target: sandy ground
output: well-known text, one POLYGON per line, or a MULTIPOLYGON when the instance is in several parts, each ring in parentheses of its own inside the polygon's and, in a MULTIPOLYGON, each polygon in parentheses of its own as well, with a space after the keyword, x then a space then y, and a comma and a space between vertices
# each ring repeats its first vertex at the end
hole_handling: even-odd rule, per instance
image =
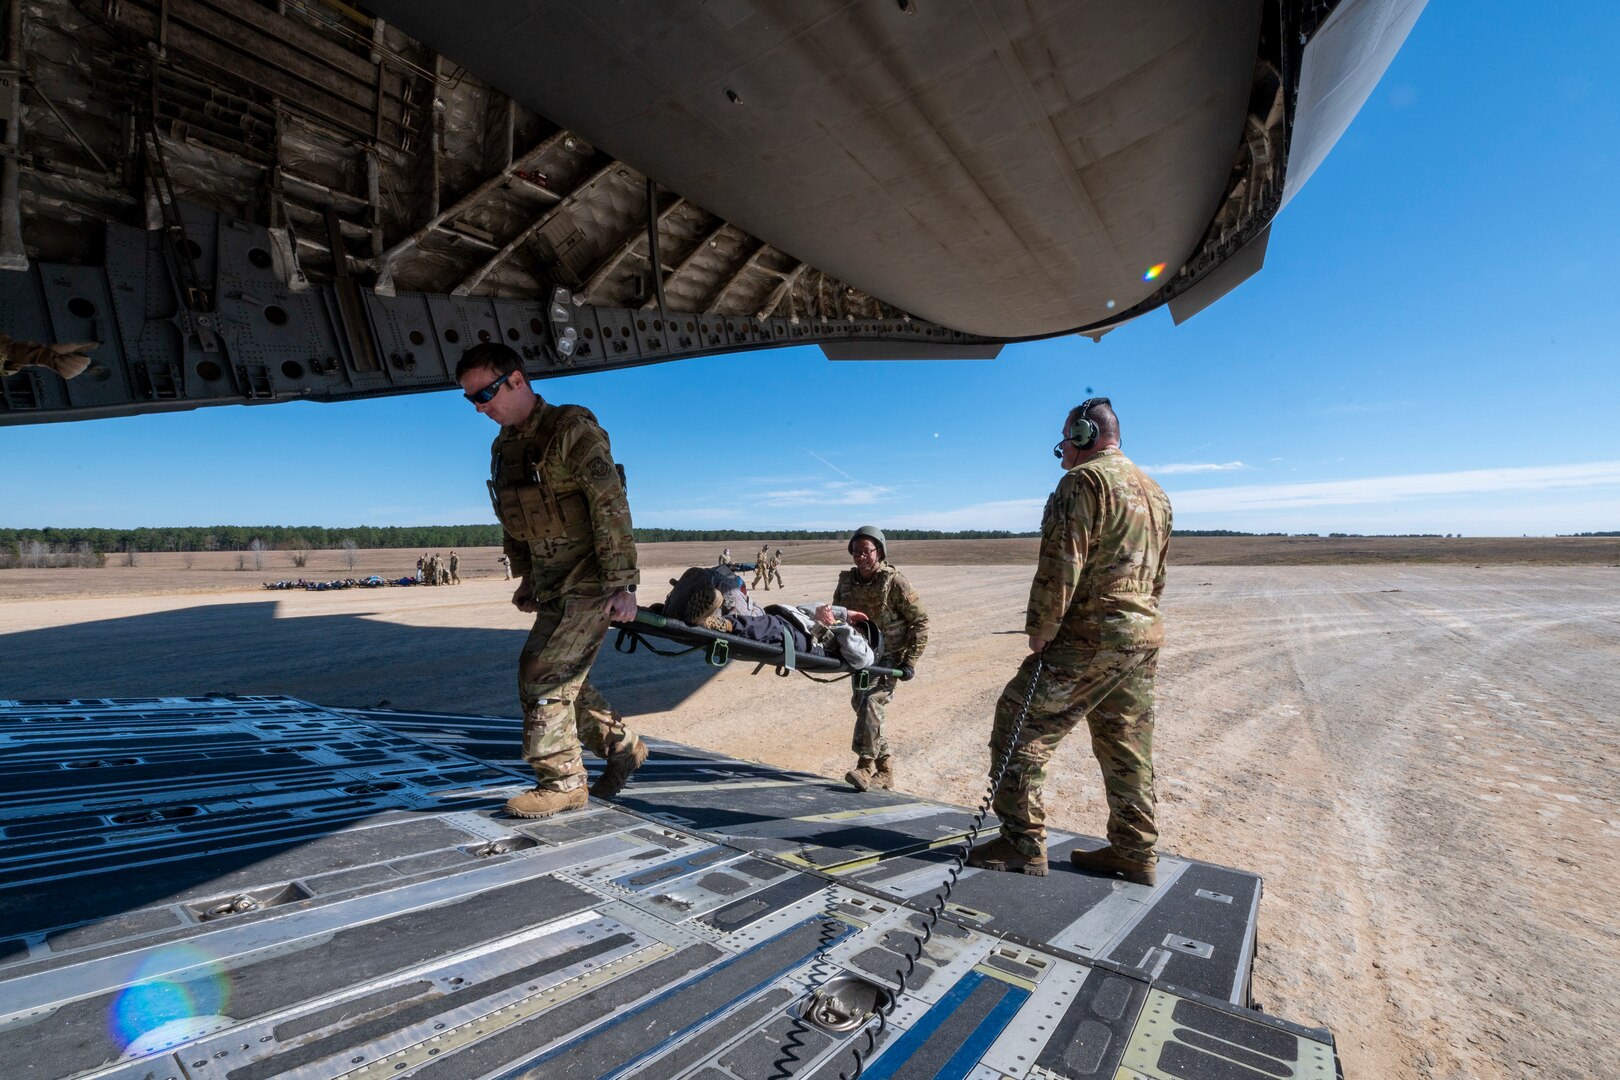
MULTIPOLYGON (((1620 1077, 1612 1020, 1620 989, 1620 732, 1620 573, 1599 554, 1587 565, 1173 566, 1166 601, 1170 637, 1161 662, 1157 756, 1163 847, 1186 855, 1257 871, 1266 878, 1255 994, 1272 1013, 1335 1030, 1350 1078, 1620 1077)), ((273 594, 241 585, 297 572, 167 567, 151 558, 134 568, 0 572, 0 697, 36 698, 241 692, 291 694, 324 704, 515 715, 513 663, 526 628, 486 552, 466 553, 467 584, 457 588, 273 594)), ((973 805, 981 796, 992 702, 1020 656, 1029 564, 996 565, 996 552, 973 548, 970 567, 939 562, 950 549, 916 547, 906 563, 933 616, 933 641, 916 680, 898 693, 889 724, 902 789, 973 805)), ((783 766, 838 776, 851 764, 846 691, 733 666, 715 674, 697 661, 603 654, 596 681, 641 731, 783 766)), ((1048 798, 1056 825, 1096 835, 1106 815, 1087 742, 1073 738, 1058 751, 1048 798)), ((836 574, 837 546, 806 544, 785 567, 790 603, 828 596, 836 574)), ((703 547, 651 545, 642 553, 647 594, 703 547)), ((361 566, 353 573, 404 571, 404 556, 361 566)), ((346 567, 311 564, 305 576, 349 576, 346 567)))

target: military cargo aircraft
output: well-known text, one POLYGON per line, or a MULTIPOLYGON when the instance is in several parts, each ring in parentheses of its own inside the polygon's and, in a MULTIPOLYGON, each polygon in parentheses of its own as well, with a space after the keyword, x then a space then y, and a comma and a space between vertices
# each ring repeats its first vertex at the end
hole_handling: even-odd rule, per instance
MULTIPOLYGON (((0 424, 77 419, 240 403, 350 399, 444 388, 463 347, 506 340, 536 378, 809 343, 836 359, 990 357, 1006 342, 1066 333, 1098 337, 1153 309, 1186 320, 1259 269, 1275 215, 1321 163, 1412 27, 1422 0, 1190 0, 1152 5, 974 0, 749 0, 504 3, 373 0, 365 10, 332 0, 11 0, 0 111, 0 424)), ((770 1077, 1321 1078, 1343 1075, 1330 1032, 1265 1015, 1251 998, 1261 881, 1242 871, 1167 855, 1154 888, 1067 871, 1063 852, 1098 841, 1056 833, 1049 879, 963 870, 962 845, 992 820, 909 794, 842 791, 828 781, 665 743, 615 802, 539 823, 498 816, 523 774, 510 719, 328 709, 287 698, 190 693, 165 699, 1 701, 0 1037, 9 1076, 139 1078, 628 1076, 724 1080, 770 1077)))
POLYGON ((1261 267, 1273 218, 1321 162, 1406 36, 1422 0, 1183 0, 1158 4, 944 0, 747 0, 507 3, 375 0, 368 13, 335 0, 37 0, 8 4, 0 163, 0 424, 86 418, 239 403, 351 399, 445 388, 462 349, 478 341, 508 341, 537 378, 786 345, 818 344, 833 359, 992 357, 1004 342, 1061 334, 1100 335, 1162 305, 1185 320, 1261 267))

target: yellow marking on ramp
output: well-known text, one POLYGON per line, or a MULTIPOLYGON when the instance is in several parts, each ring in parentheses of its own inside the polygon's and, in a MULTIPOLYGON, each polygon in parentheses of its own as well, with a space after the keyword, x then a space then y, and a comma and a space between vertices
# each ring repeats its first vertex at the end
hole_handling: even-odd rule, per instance
POLYGON ((494 1034, 539 1013, 578 997, 624 973, 643 967, 675 952, 672 946, 659 942, 508 1005, 439 1033, 406 1048, 376 1059, 358 1068, 333 1075, 336 1080, 344 1080, 393 1075, 421 1065, 446 1052, 457 1050, 494 1034))

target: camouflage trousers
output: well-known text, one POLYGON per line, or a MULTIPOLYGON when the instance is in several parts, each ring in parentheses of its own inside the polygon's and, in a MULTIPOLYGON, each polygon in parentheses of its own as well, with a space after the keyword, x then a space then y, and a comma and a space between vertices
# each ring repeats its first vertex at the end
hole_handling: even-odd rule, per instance
POLYGON ((603 759, 635 742, 620 716, 588 681, 587 675, 601 647, 609 621, 601 597, 593 595, 567 595, 544 602, 522 651, 519 664, 518 686, 523 715, 522 755, 535 771, 538 786, 566 792, 582 785, 586 779, 581 743, 603 759))
MULTIPOLYGON (((1127 857, 1151 862, 1157 837, 1152 759, 1153 697, 1158 651, 1064 650, 1061 654, 1049 650, 1023 726, 992 804, 1004 837, 1026 856, 1045 852, 1046 836, 1043 790, 1047 765, 1060 742, 1082 718, 1089 724, 1093 750, 1100 766, 1109 810, 1107 837, 1114 849, 1127 857)), ((998 701, 990 746, 993 767, 1022 708, 1037 655, 1030 653, 998 701)))
MULTIPOLYGON (((867 691, 853 690, 851 702, 855 717, 851 749, 861 758, 889 757, 889 746, 883 730, 886 709, 893 696, 896 681, 891 677, 873 677, 867 691)), ((890 660, 883 659, 880 666, 890 666, 890 660)))
POLYGON ((770 586, 770 574, 762 568, 757 568, 751 585, 749 586, 750 590, 758 589, 763 581, 765 590, 769 592, 770 586))

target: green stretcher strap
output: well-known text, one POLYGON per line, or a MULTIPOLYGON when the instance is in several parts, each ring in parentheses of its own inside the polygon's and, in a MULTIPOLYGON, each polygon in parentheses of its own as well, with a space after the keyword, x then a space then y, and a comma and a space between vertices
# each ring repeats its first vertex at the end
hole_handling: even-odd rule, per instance
POLYGON ((797 669, 793 636, 789 633, 783 633, 782 659, 779 666, 784 670, 789 671, 797 669))

